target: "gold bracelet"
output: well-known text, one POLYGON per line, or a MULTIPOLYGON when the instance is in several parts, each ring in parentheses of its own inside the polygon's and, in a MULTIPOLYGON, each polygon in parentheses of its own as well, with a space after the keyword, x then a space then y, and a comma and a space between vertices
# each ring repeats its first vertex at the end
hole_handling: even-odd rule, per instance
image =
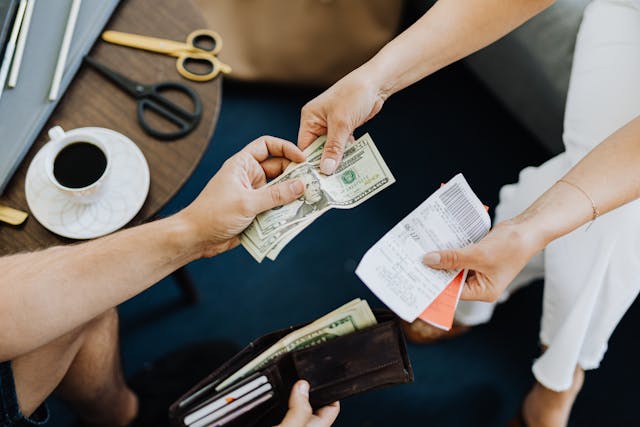
POLYGON ((599 215, 600 217, 600 213, 594 201, 586 191, 576 184, 575 184, 564 179, 561 179, 556 182, 561 182, 571 186, 577 189, 586 196, 589 200, 592 206, 592 210, 593 212, 592 217, 592 221, 596 221, 595 220, 599 215))

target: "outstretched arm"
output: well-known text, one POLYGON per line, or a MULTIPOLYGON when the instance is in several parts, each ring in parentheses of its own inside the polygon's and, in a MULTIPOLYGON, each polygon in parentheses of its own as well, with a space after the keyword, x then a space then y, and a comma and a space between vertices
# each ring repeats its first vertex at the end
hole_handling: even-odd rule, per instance
POLYGON ((102 313, 141 292, 174 270, 197 258, 213 256, 239 244, 237 235, 243 231, 258 213, 293 200, 304 192, 303 184, 296 180, 265 188, 266 179, 279 175, 290 161, 305 161, 302 152, 292 143, 272 137, 263 137, 250 144, 226 162, 193 203, 174 216, 130 229, 90 242, 0 258, 0 361, 7 360, 41 346, 83 324, 102 313))
POLYGON ((637 166, 640 161, 640 117, 637 117, 598 145, 561 179, 517 217, 499 224, 479 243, 460 249, 429 253, 425 257, 424 262, 433 268, 448 269, 469 269, 474 271, 467 281, 461 298, 469 300, 495 301, 513 279, 533 256, 551 242, 592 220, 595 212, 600 215, 606 213, 640 197, 640 173, 637 166))
POLYGON ((385 46, 369 61, 339 81, 326 91, 308 103, 302 110, 298 141, 299 146, 303 149, 310 145, 318 136, 328 134, 321 164, 322 173, 329 174, 334 172, 342 156, 346 144, 355 129, 378 113, 386 99, 392 94, 497 40, 553 3, 553 0, 439 0, 428 12, 409 28, 385 46))

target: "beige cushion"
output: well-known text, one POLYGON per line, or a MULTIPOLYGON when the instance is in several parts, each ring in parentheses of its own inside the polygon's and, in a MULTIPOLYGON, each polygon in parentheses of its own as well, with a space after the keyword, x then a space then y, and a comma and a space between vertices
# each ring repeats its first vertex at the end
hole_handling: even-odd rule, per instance
POLYGON ((297 0, 293 1, 273 0, 196 0, 211 28, 221 34, 225 45, 219 58, 233 67, 230 77, 241 80, 264 81, 329 85, 373 56, 380 48, 397 34, 402 12, 403 0, 297 0))

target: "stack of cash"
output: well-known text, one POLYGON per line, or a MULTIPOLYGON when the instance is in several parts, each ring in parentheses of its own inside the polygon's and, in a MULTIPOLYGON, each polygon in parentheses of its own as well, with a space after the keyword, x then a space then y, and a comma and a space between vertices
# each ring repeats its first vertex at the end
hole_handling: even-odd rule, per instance
POLYGON ((287 335, 256 357, 217 386, 216 391, 222 390, 239 380, 261 369, 282 354, 312 346, 340 336, 343 336, 368 327, 377 324, 376 319, 369 306, 367 301, 357 298, 302 328, 294 331, 287 335))
POLYGON ((245 249, 260 263, 265 257, 274 260, 285 246, 297 235, 325 212, 332 208, 345 209, 353 208, 394 183, 395 179, 382 158, 370 136, 367 133, 353 143, 348 145, 338 168, 333 175, 327 176, 320 173, 319 165, 326 137, 320 137, 304 151, 307 160, 303 163, 291 163, 283 173, 267 185, 272 185, 291 179, 300 179, 305 185, 305 192, 301 198, 284 206, 261 213, 241 235, 240 240, 245 249))

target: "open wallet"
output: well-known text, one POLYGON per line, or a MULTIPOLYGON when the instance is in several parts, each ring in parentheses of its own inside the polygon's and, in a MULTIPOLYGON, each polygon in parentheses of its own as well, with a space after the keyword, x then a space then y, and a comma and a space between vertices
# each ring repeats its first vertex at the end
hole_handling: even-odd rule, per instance
POLYGON ((216 388, 239 369, 283 337, 304 325, 286 328, 260 337, 186 393, 169 408, 169 415, 172 425, 193 427, 236 426, 251 427, 276 425, 281 422, 287 410, 289 397, 293 384, 302 378, 310 382, 310 402, 314 410, 338 400, 369 390, 413 381, 413 372, 406 348, 406 343, 397 317, 389 310, 372 310, 378 324, 304 348, 281 354, 265 366, 227 387, 216 392, 216 388))

